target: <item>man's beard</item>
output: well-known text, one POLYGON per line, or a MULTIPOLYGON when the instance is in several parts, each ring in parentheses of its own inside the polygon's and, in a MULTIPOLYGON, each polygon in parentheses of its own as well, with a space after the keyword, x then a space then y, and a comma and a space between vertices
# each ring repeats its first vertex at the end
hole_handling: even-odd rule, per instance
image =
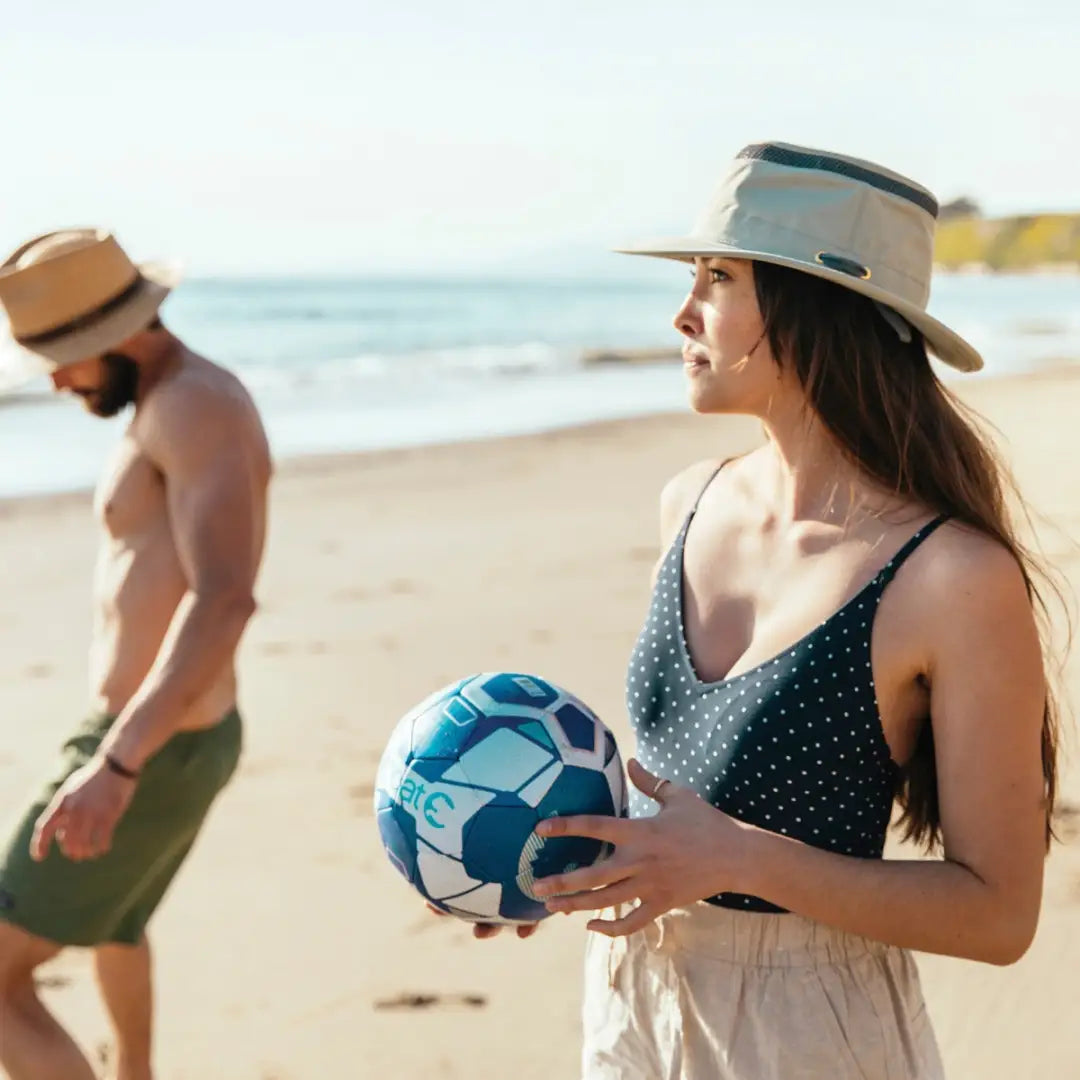
POLYGON ((138 388, 139 376, 138 364, 125 355, 118 353, 106 353, 101 358, 104 375, 101 385, 94 391, 78 391, 87 410, 100 417, 106 418, 114 416, 135 401, 138 388))

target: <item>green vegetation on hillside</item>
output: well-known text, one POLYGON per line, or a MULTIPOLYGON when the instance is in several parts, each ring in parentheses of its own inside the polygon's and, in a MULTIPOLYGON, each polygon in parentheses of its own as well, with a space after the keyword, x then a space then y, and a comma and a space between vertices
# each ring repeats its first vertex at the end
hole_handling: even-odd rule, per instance
POLYGON ((1022 271, 1050 267, 1073 268, 1080 271, 1080 214, 1049 214, 1025 215, 996 219, 984 219, 971 212, 951 213, 943 206, 935 246, 935 260, 939 267, 951 270, 976 265, 994 271, 1022 271))

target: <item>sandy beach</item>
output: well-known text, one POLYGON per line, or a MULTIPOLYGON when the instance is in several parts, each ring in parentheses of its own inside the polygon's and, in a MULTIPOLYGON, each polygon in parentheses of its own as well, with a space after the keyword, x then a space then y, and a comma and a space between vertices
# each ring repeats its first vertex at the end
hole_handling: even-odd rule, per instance
MULTIPOLYGON (((759 441, 755 423, 678 414, 504 440, 285 463, 274 487, 269 551, 259 591, 261 608, 242 645, 241 686, 248 734, 244 762, 152 928, 159 980, 159 1080, 346 1080, 384 1075, 415 1080, 576 1080, 580 966, 585 917, 551 919, 533 939, 475 942, 463 924, 432 917, 398 877, 381 851, 371 812, 372 780, 385 738, 399 715, 427 692, 471 670, 532 670, 572 689, 605 716, 630 752, 623 706, 623 670, 647 603, 649 570, 658 553, 657 498, 665 478, 695 459, 738 451, 759 441)), ((60 740, 85 712, 90 575, 96 540, 87 495, 0 503, 5 572, 0 597, 0 818, 15 811, 51 763, 60 740)), ((1034 947, 1018 965, 1002 969, 930 956, 918 958, 950 1078, 1063 1080, 1080 1076, 1080 1039, 1073 1028, 1080 945, 1080 772, 1070 760, 1063 783, 1062 842, 1049 858, 1041 925, 1034 947)), ((1077 371, 963 383, 963 396, 999 427, 1021 484, 1041 516, 1040 539, 1074 589, 1080 581, 1080 488, 1077 371)), ((108 1029, 93 992, 88 955, 72 953, 44 972, 47 1000, 95 1057, 108 1029)), ((1080 702, 1080 670, 1074 657, 1065 675, 1070 702, 1080 702)))

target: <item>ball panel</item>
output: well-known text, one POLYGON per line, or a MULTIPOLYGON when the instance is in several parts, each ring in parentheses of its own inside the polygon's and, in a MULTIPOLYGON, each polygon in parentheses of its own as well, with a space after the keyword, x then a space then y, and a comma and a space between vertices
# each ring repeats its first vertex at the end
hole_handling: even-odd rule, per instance
POLYGON ((595 719, 571 702, 567 702, 558 709, 555 714, 570 746, 587 751, 595 751, 597 738, 600 731, 595 719))
POLYGON ((396 792, 406 768, 411 751, 411 722, 401 721, 395 727, 391 733, 379 763, 375 784, 376 798, 380 791, 389 794, 396 792))
POLYGON ((439 905, 452 914, 471 921, 483 921, 500 922, 500 907, 502 896, 502 887, 496 883, 486 883, 467 893, 455 897, 452 902, 444 901, 439 905))
POLYGON ((558 699, 559 693, 547 683, 533 676, 514 673, 488 673, 477 677, 462 689, 461 694, 488 714, 497 712, 508 706, 513 706, 544 710, 558 699))
POLYGON ((518 887, 516 881, 511 881, 504 886, 499 911, 500 921, 506 923, 533 923, 541 921, 552 914, 539 900, 528 895, 518 887))
POLYGON ((447 781, 447 773, 455 767, 455 762, 442 758, 429 758, 422 756, 413 756, 402 775, 402 783, 410 777, 414 779, 418 778, 430 784, 438 784, 446 782, 453 782, 451 778, 447 781))
POLYGON ((607 776, 602 772, 566 764, 547 794, 536 807, 540 818, 586 814, 615 815, 616 811, 612 793, 607 776))
POLYGON ((604 732, 604 743, 605 747, 604 754, 604 762, 606 766, 612 762, 618 755, 618 751, 615 739, 609 729, 604 732))
POLYGON ((474 676, 466 676, 434 691, 407 712, 402 719, 402 723, 410 723, 421 714, 437 703, 454 695, 474 676))
POLYGON ((514 794, 501 794, 472 817, 466 828, 463 861, 468 874, 480 880, 504 883, 513 880, 516 872, 520 853, 535 829, 538 819, 536 809, 524 804, 514 794))
POLYGON ((620 817, 626 817, 628 813, 628 792, 620 758, 616 755, 605 766, 603 772, 608 784, 616 814, 620 817))
POLYGON ((535 880, 558 874, 567 873, 580 868, 590 866, 611 853, 611 846, 595 839, 570 836, 566 837, 538 838, 542 841, 536 849, 528 868, 518 875, 516 882, 523 893, 534 899, 533 886, 535 880))
POLYGON ((383 846, 391 863, 411 884, 415 884, 417 839, 414 820, 398 806, 390 804, 377 813, 376 818, 383 846))
POLYGON ((412 747, 414 755, 430 759, 456 760, 469 744, 480 716, 477 710, 462 698, 455 696, 437 702, 416 717, 413 728, 412 747))
POLYGON ((518 791, 519 797, 529 806, 536 807, 547 794, 563 769, 562 761, 555 761, 518 791))
POLYGON ((518 725, 517 730, 520 734, 532 739, 553 753, 557 753, 558 748, 547 729, 541 721, 531 720, 518 725))
MULTIPOLYGON (((599 718, 591 718, 593 732, 587 746, 578 746, 571 742, 569 734, 558 716, 550 714, 545 719, 545 725, 556 744, 561 758, 565 763, 599 771, 603 768, 605 749, 604 741, 599 734, 606 730, 599 718)), ((583 736, 579 732, 576 736, 578 742, 586 742, 583 736)), ((579 711, 581 716, 589 717, 588 711, 579 711)), ((577 721, 570 721, 572 730, 577 721)))
POLYGON ((448 900, 467 892, 481 885, 483 881, 470 877, 461 861, 437 851, 421 841, 417 854, 417 870, 418 882, 427 896, 433 900, 448 900))
POLYGON ((512 730, 502 727, 475 744, 462 755, 456 765, 446 771, 445 779, 497 790, 516 790, 536 776, 552 762, 552 754, 531 740, 522 737, 512 730))

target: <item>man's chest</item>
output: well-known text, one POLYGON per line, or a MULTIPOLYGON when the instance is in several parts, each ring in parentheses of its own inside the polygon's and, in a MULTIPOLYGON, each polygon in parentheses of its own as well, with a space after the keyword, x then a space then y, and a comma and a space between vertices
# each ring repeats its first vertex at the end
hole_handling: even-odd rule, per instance
POLYGON ((165 511, 165 492, 161 474, 146 457, 134 439, 125 436, 121 441, 103 473, 95 494, 95 515, 107 533, 116 540, 138 535, 159 524, 165 511))

